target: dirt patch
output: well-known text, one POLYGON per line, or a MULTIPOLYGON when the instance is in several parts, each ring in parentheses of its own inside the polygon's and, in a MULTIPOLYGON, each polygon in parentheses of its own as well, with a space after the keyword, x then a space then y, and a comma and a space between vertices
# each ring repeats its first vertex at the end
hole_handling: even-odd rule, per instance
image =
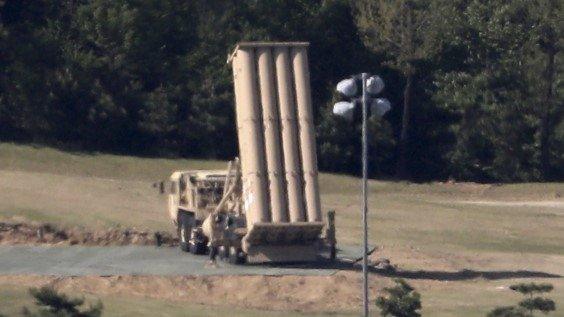
MULTIPOLYGON (((200 277, 190 276, 167 277, 147 276, 78 277, 0 276, 0 284, 24 285, 30 287, 49 285, 58 290, 68 293, 76 292, 104 296, 121 296, 130 295, 165 300, 181 301, 197 304, 267 310, 296 311, 346 311, 356 309, 362 305, 360 274, 344 272, 330 276, 205 276, 200 277)), ((389 279, 379 279, 378 284, 370 283, 372 296, 383 287, 389 285, 389 279)))
POLYGON ((155 245, 174 246, 178 244, 178 240, 167 232, 138 230, 134 229, 112 228, 104 230, 90 231, 86 229, 78 227, 70 228, 64 228, 49 224, 17 223, 12 223, 0 222, 0 245, 27 244, 44 244, 67 245, 95 245, 99 246, 120 245, 155 245))

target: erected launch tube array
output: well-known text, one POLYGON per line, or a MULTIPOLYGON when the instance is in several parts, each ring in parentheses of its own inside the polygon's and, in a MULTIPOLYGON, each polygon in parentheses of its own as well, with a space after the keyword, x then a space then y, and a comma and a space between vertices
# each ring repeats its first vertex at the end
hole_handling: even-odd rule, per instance
POLYGON ((308 59, 306 47, 301 47, 292 48, 291 54, 294 75, 296 95, 298 124, 301 149, 302 168, 307 216, 309 221, 321 221, 320 199, 318 181, 318 174, 316 148, 311 96, 310 80, 308 64, 308 59))
POLYGON ((309 224, 319 226, 322 219, 318 183, 318 176, 307 51, 308 43, 280 43, 248 42, 238 44, 230 59, 233 67, 238 134, 243 184, 243 209, 246 215, 247 226, 251 232, 253 227, 263 225, 273 228, 278 224, 287 227, 305 227, 309 224))

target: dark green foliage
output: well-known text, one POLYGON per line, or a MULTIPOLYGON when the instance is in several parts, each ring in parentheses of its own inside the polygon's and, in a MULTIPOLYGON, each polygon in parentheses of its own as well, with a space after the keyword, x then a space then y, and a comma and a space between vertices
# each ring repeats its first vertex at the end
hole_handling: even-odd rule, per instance
POLYGON ((534 316, 534 311, 539 311, 546 314, 556 309, 556 305, 554 301, 550 299, 534 295, 538 294, 547 293, 553 291, 553 285, 546 283, 541 283, 539 284, 530 282, 532 283, 523 283, 512 285, 511 284, 510 289, 529 297, 519 302, 518 306, 511 306, 499 307, 495 309, 488 314, 488 317, 530 317, 534 316))
POLYGON ((383 289, 389 295, 386 297, 377 297, 376 304, 381 310, 381 315, 384 316, 407 317, 417 317, 421 316, 420 310, 421 308, 421 303, 420 294, 413 289, 404 279, 395 279, 396 286, 383 289))
POLYGON ((538 283, 534 283, 530 282, 532 283, 522 283, 509 286, 511 290, 518 292, 524 295, 528 295, 536 293, 541 293, 550 292, 554 289, 552 284, 544 283, 536 284, 538 283))
POLYGON ((0 0, 0 141, 32 142, 79 150, 116 152, 128 154, 218 158, 226 159, 238 155, 233 102, 232 73, 225 59, 239 40, 310 41, 311 79, 320 166, 322 170, 357 174, 360 170, 360 125, 344 123, 331 115, 331 107, 336 98, 333 87, 339 80, 362 71, 379 73, 386 81, 385 95, 395 106, 383 119, 372 119, 370 123, 370 175, 375 176, 394 176, 399 162, 402 177, 421 180, 454 178, 481 181, 519 181, 556 180, 564 178, 564 113, 562 88, 562 6, 559 0, 512 1, 508 0, 404 0, 400 1, 296 0, 194 0, 0 0))
POLYGON ((519 303, 519 306, 531 312, 535 310, 538 310, 544 313, 547 313, 555 310, 555 303, 553 300, 545 298, 538 297, 534 297, 534 298, 525 299, 519 303))
POLYGON ((535 283, 521 283, 510 286, 510 289, 529 297, 519 302, 519 307, 529 312, 529 316, 532 316, 534 311, 537 310, 542 312, 546 314, 547 313, 555 310, 555 303, 552 299, 544 298, 539 296, 535 296, 535 294, 539 294, 551 292, 553 289, 553 285, 546 283, 537 284, 535 283))
POLYGON ((518 307, 511 306, 508 306, 504 307, 500 307, 496 308, 487 315, 487 317, 528 317, 528 315, 522 308, 518 307))
MULTIPOLYGON (((553 159, 563 154, 553 152, 542 154, 541 148, 547 150, 554 134, 554 128, 545 126, 541 109, 545 108, 543 87, 553 87, 549 102, 563 103, 562 96, 555 87, 556 83, 550 78, 543 79, 543 51, 539 50, 537 30, 550 9, 525 0, 515 1, 500 0, 492 1, 460 1, 444 2, 444 10, 454 13, 442 29, 446 30, 450 24, 456 22, 456 28, 447 31, 443 39, 445 47, 459 53, 442 61, 448 62, 448 71, 435 73, 436 89, 433 98, 434 102, 458 118, 450 127, 454 141, 444 153, 447 160, 451 162, 451 173, 454 177, 463 179, 517 181, 541 179, 549 175, 542 171, 550 169, 557 174, 553 159), (463 18, 452 22, 458 16, 463 18)), ((560 115, 554 115, 555 120, 560 122, 560 115)), ((549 2, 542 0, 538 4, 549 2)), ((559 9, 552 7, 553 12, 559 9)))
POLYGON ((26 308, 22 309, 25 316, 43 317, 97 317, 101 316, 103 307, 102 303, 99 301, 94 305, 84 310, 79 309, 84 303, 84 298, 71 298, 64 294, 58 292, 50 287, 45 286, 38 289, 36 288, 30 288, 30 293, 35 299, 36 305, 40 307, 37 313, 32 313, 26 308))

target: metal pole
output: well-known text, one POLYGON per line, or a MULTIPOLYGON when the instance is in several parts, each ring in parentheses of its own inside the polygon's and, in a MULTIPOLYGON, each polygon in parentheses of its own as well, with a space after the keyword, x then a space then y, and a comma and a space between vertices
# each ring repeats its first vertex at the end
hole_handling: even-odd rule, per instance
POLYGON ((366 89, 366 83, 368 75, 367 73, 362 73, 362 169, 363 173, 362 190, 362 212, 363 230, 364 234, 363 239, 363 294, 364 316, 369 317, 368 287, 368 235, 367 212, 367 196, 368 194, 367 189, 368 167, 368 149, 367 126, 367 121, 368 111, 367 106, 368 100, 366 89))

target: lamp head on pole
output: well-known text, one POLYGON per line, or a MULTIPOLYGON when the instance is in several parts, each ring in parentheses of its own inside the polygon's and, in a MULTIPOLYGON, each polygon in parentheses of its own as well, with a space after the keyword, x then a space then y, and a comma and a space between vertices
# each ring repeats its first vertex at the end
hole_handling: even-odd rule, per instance
POLYGON ((371 114, 376 116, 381 117, 390 110, 391 110, 391 104, 387 99, 383 98, 376 98, 371 101, 370 106, 371 114))
POLYGON ((356 105, 360 103, 360 92, 359 85, 362 86, 363 77, 364 78, 368 77, 365 84, 366 91, 368 94, 368 98, 367 102, 370 108, 371 115, 382 117, 391 109, 391 104, 386 98, 374 98, 382 92, 385 87, 384 82, 380 76, 376 75, 361 74, 355 75, 350 78, 342 80, 337 84, 336 89, 342 96, 346 97, 350 101, 341 101, 334 104, 333 110, 333 114, 342 117, 348 121, 352 121, 354 117, 354 110, 356 105))
POLYGON ((338 83, 336 88, 338 92, 345 96, 350 98, 354 97, 357 93, 358 89, 356 82, 353 78, 349 78, 341 81, 338 83))
POLYGON ((333 108, 333 114, 342 117, 348 121, 352 121, 353 119, 354 109, 355 107, 354 102, 342 101, 336 103, 333 108))
POLYGON ((370 77, 369 77, 366 82, 366 88, 368 93, 372 95, 376 95, 380 93, 381 93, 385 86, 384 82, 383 81, 379 76, 375 75, 370 77))

